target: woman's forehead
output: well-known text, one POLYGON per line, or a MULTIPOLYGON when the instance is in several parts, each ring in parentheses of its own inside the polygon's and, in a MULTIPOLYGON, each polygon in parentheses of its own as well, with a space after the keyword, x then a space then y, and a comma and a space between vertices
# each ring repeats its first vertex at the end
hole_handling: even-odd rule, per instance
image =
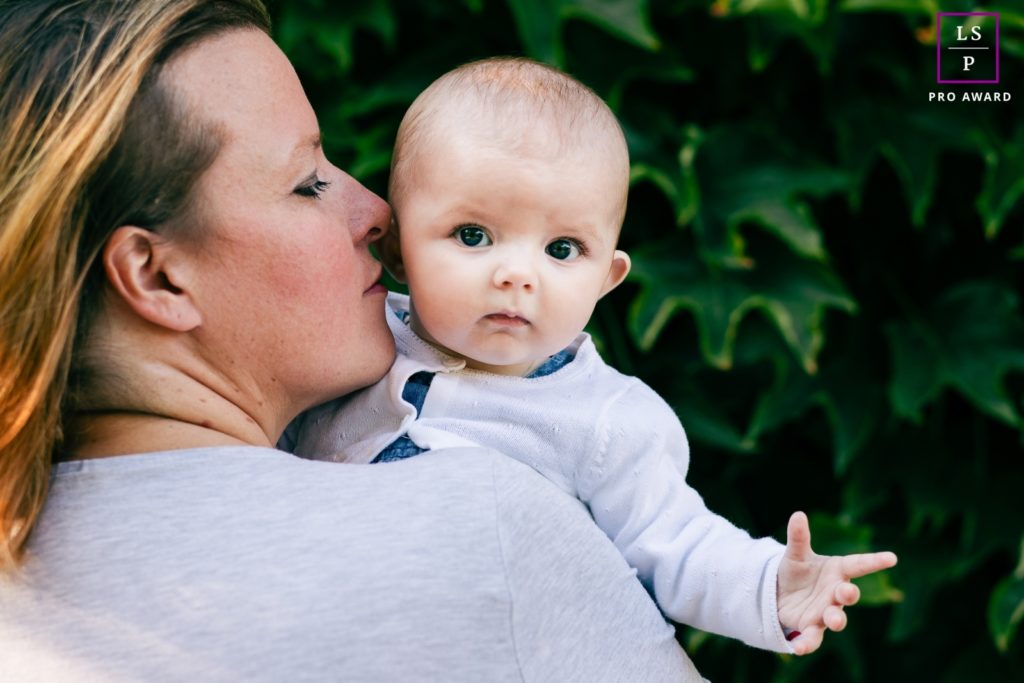
POLYGON ((315 115, 290 62, 268 36, 257 30, 233 30, 202 41, 168 63, 163 76, 176 96, 180 96, 190 113, 215 129, 222 138, 222 152, 244 152, 265 158, 264 162, 286 164, 297 149, 311 147, 311 140, 318 139, 319 133, 315 115))

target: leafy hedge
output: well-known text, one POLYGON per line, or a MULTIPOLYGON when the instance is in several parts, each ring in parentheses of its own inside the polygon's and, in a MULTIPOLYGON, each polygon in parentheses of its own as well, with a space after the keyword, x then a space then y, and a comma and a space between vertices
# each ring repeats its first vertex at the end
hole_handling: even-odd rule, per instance
POLYGON ((383 195, 393 136, 405 107, 434 78, 462 61, 498 54, 525 54, 565 68, 606 97, 626 129, 633 159, 633 185, 622 243, 634 259, 630 281, 603 301, 590 327, 610 363, 651 383, 676 407, 694 443, 691 479, 712 507, 755 532, 782 538, 789 511, 807 509, 817 549, 834 553, 884 547, 899 552, 901 565, 885 575, 861 582, 866 606, 854 610, 847 633, 829 637, 819 655, 800 659, 764 653, 682 627, 678 634, 704 674, 717 681, 1006 681, 1024 672, 1024 638, 1015 637, 1024 611, 1024 319, 1019 295, 1024 291, 1024 87, 1024 6, 1009 0, 558 0, 370 1, 283 0, 272 6, 278 40, 294 61, 318 112, 331 158, 383 195), (935 83, 936 12, 975 10, 1000 12, 1002 60, 1000 86, 940 86, 935 83), (1008 102, 929 103, 929 91, 1010 92, 1008 102))

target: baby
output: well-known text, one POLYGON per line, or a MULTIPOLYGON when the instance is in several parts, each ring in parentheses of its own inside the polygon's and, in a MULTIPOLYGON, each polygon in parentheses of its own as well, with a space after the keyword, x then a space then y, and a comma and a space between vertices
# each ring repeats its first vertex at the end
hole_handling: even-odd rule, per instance
POLYGON ((846 624, 842 606, 857 601, 856 588, 847 579, 891 565, 887 553, 826 559, 811 553, 804 515, 795 515, 790 527, 790 551, 772 539, 755 540, 709 510, 686 481, 689 457, 686 435, 673 410, 645 384, 604 364, 584 328, 598 300, 622 282, 631 267, 628 255, 616 248, 629 186, 629 160, 624 134, 608 106, 585 86, 557 70, 528 60, 503 58, 473 63, 442 76, 417 98, 402 121, 394 153, 390 189, 396 224, 381 246, 381 258, 395 278, 408 284, 409 296, 390 294, 388 317, 399 354, 387 377, 368 389, 309 411, 291 431, 298 455, 360 464, 396 460, 441 447, 485 445, 524 462, 586 505, 669 618, 767 649, 803 653, 818 647, 824 627, 838 630, 846 624), (841 564, 873 557, 874 564, 841 564), (804 635, 786 642, 798 628, 804 635))

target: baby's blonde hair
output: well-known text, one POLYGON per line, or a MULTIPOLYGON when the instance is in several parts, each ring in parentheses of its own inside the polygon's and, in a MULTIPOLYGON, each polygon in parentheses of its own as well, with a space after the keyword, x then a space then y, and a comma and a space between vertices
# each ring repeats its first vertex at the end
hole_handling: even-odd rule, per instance
POLYGON ((545 64, 521 57, 496 57, 465 64, 441 76, 419 95, 407 111, 400 125, 393 154, 389 184, 389 200, 396 206, 400 205, 403 192, 416 181, 414 161, 443 142, 444 135, 457 127, 479 122, 487 127, 489 143, 511 152, 538 152, 534 147, 527 150, 523 127, 544 128, 549 134, 544 141, 553 143, 544 153, 556 156, 573 149, 599 147, 608 151, 613 162, 620 166, 623 189, 619 224, 624 213, 629 171, 628 152, 623 132, 613 112, 594 91, 568 74, 545 64))

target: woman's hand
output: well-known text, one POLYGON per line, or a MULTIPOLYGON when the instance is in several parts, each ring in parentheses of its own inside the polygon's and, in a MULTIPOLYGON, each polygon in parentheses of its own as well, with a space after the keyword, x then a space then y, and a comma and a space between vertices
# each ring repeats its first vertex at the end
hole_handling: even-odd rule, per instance
POLYGON ((813 552, 810 543, 810 533, 807 516, 801 512, 795 512, 790 518, 787 531, 787 546, 778 570, 777 599, 779 620, 791 641, 796 655, 803 655, 815 651, 822 643, 825 630, 840 631, 848 624, 844 608, 854 604, 860 599, 860 590, 849 580, 894 566, 898 560, 893 552, 882 552, 841 556, 821 556, 813 552))

